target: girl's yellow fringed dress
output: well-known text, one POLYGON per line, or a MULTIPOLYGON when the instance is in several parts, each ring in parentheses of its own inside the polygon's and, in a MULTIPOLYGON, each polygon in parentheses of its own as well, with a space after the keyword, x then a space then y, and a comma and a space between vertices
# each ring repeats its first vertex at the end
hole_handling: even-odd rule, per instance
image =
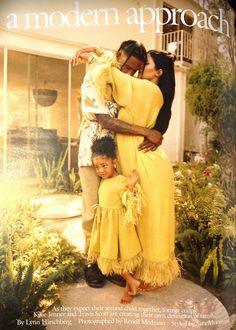
POLYGON ((99 189, 99 205, 96 205, 96 211, 88 254, 88 260, 97 262, 100 269, 105 276, 113 273, 120 274, 124 272, 133 273, 137 267, 141 265, 142 261, 141 245, 137 234, 136 227, 141 212, 143 201, 143 195, 139 185, 137 183, 134 192, 130 192, 127 187, 127 182, 125 177, 120 175, 107 179, 101 181, 99 189))

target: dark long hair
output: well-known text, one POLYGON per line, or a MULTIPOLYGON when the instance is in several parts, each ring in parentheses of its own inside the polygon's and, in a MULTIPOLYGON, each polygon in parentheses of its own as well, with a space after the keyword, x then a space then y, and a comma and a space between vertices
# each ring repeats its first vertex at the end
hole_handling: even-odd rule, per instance
POLYGON ((164 102, 162 107, 160 111, 160 115, 166 116, 170 116, 169 117, 167 121, 167 126, 168 128, 168 123, 171 116, 171 108, 175 93, 175 83, 174 62, 175 58, 170 54, 162 51, 150 50, 148 52, 152 58, 155 64, 155 68, 158 69, 162 69, 163 73, 159 80, 157 84, 159 87, 163 95, 164 102))

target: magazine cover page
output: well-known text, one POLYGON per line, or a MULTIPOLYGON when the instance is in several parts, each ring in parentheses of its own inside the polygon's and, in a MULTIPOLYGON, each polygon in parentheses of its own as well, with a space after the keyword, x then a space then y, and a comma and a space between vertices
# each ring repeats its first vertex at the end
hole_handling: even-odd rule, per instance
POLYGON ((225 0, 74 0, 42 1, 30 0, 0 0, 0 310, 0 330, 38 329, 57 330, 101 329, 220 330, 236 329, 236 263, 235 200, 236 120, 235 101, 236 91, 235 68, 235 12, 233 2, 225 0))

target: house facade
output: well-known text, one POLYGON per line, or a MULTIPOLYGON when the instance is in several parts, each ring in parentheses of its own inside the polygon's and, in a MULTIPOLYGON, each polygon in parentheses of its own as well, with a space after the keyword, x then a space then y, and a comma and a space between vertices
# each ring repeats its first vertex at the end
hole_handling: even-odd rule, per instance
POLYGON ((185 96, 187 75, 190 67, 205 60, 218 53, 218 36, 229 33, 227 23, 220 11, 218 17, 209 18, 197 1, 191 0, 170 0, 166 1, 154 0, 124 0, 118 1, 98 0, 70 0, 33 2, 28 0, 14 1, 2 0, 1 4, 0 35, 0 102, 1 106, 0 127, 0 171, 5 175, 29 175, 35 158, 52 158, 68 147, 68 168, 77 167, 78 132, 81 118, 80 99, 80 88, 86 69, 85 65, 71 67, 70 59, 79 47, 90 44, 94 44, 115 51, 123 40, 134 39, 144 43, 147 49, 164 49, 170 51, 175 51, 177 58, 175 62, 176 92, 172 110, 172 116, 169 128, 164 137, 163 146, 173 162, 182 161, 186 152, 204 152, 204 138, 200 135, 201 125, 196 123, 186 107, 185 96))

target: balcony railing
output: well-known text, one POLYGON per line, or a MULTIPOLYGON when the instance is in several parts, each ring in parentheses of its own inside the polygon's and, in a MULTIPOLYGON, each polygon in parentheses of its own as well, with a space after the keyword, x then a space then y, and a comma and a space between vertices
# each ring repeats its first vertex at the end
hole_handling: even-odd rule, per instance
POLYGON ((178 61, 183 61, 191 63, 192 61, 192 34, 186 31, 182 30, 178 30, 178 31, 171 32, 163 34, 162 39, 162 46, 163 50, 170 51, 172 52, 175 48, 175 53, 178 61))

